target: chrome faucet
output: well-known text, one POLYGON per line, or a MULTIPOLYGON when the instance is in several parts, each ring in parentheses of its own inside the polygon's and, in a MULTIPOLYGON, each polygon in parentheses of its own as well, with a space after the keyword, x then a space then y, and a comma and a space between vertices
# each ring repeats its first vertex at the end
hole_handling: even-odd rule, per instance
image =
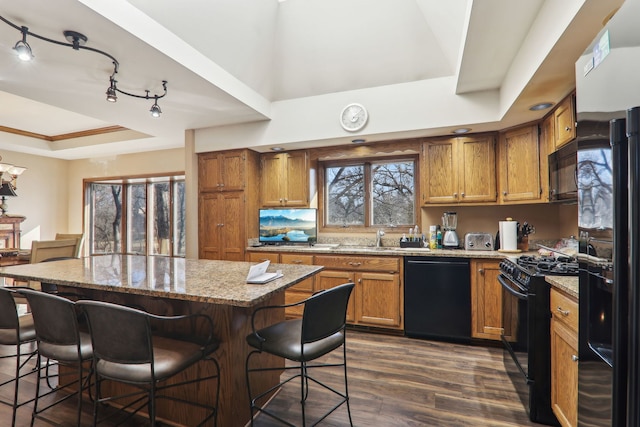
POLYGON ((385 233, 382 229, 378 229, 376 233, 376 247, 381 247, 382 245, 381 239, 385 234, 385 233))

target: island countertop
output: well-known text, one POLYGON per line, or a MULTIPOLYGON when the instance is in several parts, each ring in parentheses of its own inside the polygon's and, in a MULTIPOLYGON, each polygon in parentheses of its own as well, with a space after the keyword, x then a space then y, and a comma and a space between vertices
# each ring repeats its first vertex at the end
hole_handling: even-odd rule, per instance
POLYGON ((109 254, 76 259, 14 266, 0 268, 0 277, 7 277, 24 281, 39 281, 58 285, 175 299, 243 307, 252 307, 321 270, 322 266, 282 264, 271 264, 269 271, 282 270, 283 277, 264 284, 246 284, 246 277, 250 267, 256 263, 243 262, 191 259, 155 256, 109 254))

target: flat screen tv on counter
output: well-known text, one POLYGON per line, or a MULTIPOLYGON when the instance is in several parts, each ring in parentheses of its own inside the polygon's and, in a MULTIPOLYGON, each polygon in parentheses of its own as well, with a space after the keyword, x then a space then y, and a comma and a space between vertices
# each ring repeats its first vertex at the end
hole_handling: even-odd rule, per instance
POLYGON ((317 210, 312 208, 293 208, 289 209, 259 209, 259 242, 262 244, 278 244, 311 243, 316 241, 317 237, 317 210))

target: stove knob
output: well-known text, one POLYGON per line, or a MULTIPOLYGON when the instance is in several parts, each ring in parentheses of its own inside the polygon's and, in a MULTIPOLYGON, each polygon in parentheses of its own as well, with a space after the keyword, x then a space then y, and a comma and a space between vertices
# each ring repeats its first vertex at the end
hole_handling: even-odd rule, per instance
POLYGON ((492 243, 488 241, 486 242, 484 243, 486 244, 484 244, 486 248, 490 248, 492 247, 492 243))

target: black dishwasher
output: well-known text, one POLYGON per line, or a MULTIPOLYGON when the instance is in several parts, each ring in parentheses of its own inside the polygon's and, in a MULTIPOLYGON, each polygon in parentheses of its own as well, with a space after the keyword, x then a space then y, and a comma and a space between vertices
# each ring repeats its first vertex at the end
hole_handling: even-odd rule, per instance
POLYGON ((471 333, 471 310, 470 267, 469 260, 464 258, 446 257, 404 257, 404 294, 405 334, 410 337, 424 338, 462 342, 469 342, 471 333))

